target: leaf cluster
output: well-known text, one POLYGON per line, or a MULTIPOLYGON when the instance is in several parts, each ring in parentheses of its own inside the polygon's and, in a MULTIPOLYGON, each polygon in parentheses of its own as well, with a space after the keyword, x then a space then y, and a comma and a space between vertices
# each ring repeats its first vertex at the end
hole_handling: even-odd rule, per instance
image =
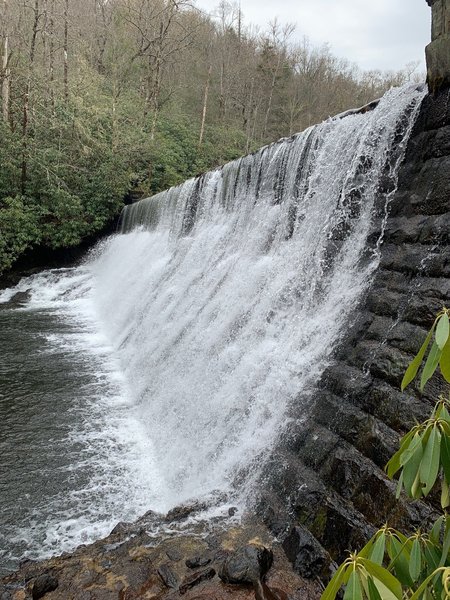
POLYGON ((410 498, 419 499, 429 494, 440 474, 442 486, 441 501, 442 508, 447 508, 450 504, 449 488, 450 478, 450 403, 442 396, 434 409, 430 418, 426 421, 417 425, 402 438, 399 450, 395 453, 386 466, 388 476, 392 478, 396 473, 400 472, 397 490, 397 497, 399 497, 402 487, 410 498))
POLYGON ((450 383, 450 339, 449 314, 450 310, 444 307, 438 314, 427 336, 418 353, 408 367, 402 380, 401 387, 402 392, 414 379, 422 363, 431 341, 432 343, 421 375, 420 384, 421 392, 434 373, 439 365, 441 373, 446 381, 450 383))
MULTIPOLYGON (((450 598, 450 517, 445 513, 436 520, 430 531, 424 533, 418 530, 408 537, 399 531, 385 526, 379 530, 359 553, 352 554, 338 569, 322 595, 322 600, 333 600, 345 585, 344 600, 442 600, 450 598)), ((427 496, 440 478, 441 484, 441 505, 444 511, 450 506, 450 401, 441 396, 428 419, 412 428, 401 440, 399 449, 392 457, 386 466, 387 475, 391 478, 400 473, 397 488, 397 499, 403 489, 410 498, 417 499, 427 496)), ((421 348, 409 366, 402 381, 402 391, 415 379, 431 343, 431 347, 421 373, 420 386, 421 391, 438 368, 446 381, 450 383, 450 341, 449 310, 444 307, 438 314, 421 348)))
POLYGON ((322 600, 333 600, 345 584, 344 600, 401 600, 405 598, 412 600, 443 600, 449 597, 450 570, 449 561, 450 537, 450 519, 442 515, 434 524, 431 530, 425 534, 418 531, 408 538, 397 530, 385 526, 379 530, 359 553, 351 555, 338 569, 322 595, 322 600))

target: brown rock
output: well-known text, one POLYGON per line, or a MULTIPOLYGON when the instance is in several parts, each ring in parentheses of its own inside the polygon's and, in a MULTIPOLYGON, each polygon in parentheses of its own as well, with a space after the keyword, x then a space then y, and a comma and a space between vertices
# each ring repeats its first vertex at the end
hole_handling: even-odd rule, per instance
POLYGON ((184 594, 191 588, 207 580, 214 578, 216 574, 215 568, 209 568, 202 571, 196 572, 186 578, 183 582, 179 589, 180 594, 184 594))

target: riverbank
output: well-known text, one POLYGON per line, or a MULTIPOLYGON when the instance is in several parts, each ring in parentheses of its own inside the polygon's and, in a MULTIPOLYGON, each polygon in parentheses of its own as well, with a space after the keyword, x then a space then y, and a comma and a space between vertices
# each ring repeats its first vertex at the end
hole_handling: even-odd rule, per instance
POLYGON ((282 548, 264 526, 248 517, 239 521, 231 508, 228 515, 215 517, 204 520, 201 515, 202 506, 194 504, 175 508, 166 515, 149 512, 133 524, 119 523, 107 537, 88 546, 81 546, 72 553, 42 561, 24 561, 18 571, 0 580, 0 599, 5 600, 71 600, 136 600, 145 599, 172 600, 182 597, 186 600, 223 600, 230 598, 237 600, 319 600, 322 587, 318 581, 308 581, 295 573, 282 548))
POLYGON ((119 217, 115 217, 100 231, 95 234, 84 239, 80 244, 73 246, 54 249, 43 246, 38 246, 28 250, 15 262, 11 268, 0 274, 0 290, 17 285, 21 279, 48 269, 63 268, 70 267, 78 265, 92 248, 102 239, 116 232, 119 217))

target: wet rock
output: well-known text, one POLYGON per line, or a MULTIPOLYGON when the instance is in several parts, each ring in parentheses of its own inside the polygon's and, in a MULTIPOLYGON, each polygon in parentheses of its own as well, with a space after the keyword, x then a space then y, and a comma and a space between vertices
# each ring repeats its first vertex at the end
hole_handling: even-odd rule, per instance
POLYGON ((204 502, 193 502, 195 503, 178 506, 168 512, 165 518, 166 522, 181 521, 192 515, 208 508, 208 504, 204 502))
POLYGON ((203 567, 207 565, 211 562, 211 558, 205 557, 195 556, 197 557, 193 557, 186 560, 185 563, 188 568, 193 569, 203 567))
POLYGON ((179 585, 179 581, 176 573, 166 564, 164 564, 159 567, 157 571, 163 582, 166 586, 170 588, 177 589, 179 585))
POLYGON ((133 524, 132 531, 158 531, 165 522, 166 518, 165 515, 149 510, 133 524))
POLYGON ((303 525, 319 542, 329 553, 333 560, 340 563, 347 555, 347 551, 361 548, 375 531, 375 527, 369 523, 359 511, 353 506, 351 502, 340 497, 338 493, 326 488, 323 483, 323 488, 312 490, 307 487, 299 490, 295 498, 291 499, 295 512, 295 523, 303 525))
POLYGON ((382 468, 396 450, 398 437, 392 430, 381 421, 364 411, 355 407, 351 402, 347 402, 331 393, 323 391, 314 413, 316 420, 322 425, 330 429, 352 445, 382 468))
POLYGON ((271 567, 273 560, 273 555, 272 551, 265 547, 253 545, 248 545, 241 548, 228 557, 222 565, 219 574, 220 579, 225 583, 240 584, 251 584, 262 579, 271 567))
POLYGON ((182 584, 179 589, 180 594, 185 594, 188 590, 197 585, 203 582, 215 577, 216 573, 215 568, 209 568, 202 571, 199 571, 185 578, 182 584))
POLYGON ((276 589, 270 589, 264 582, 258 581, 254 583, 255 600, 289 600, 289 597, 284 591, 276 589))
POLYGON ((171 548, 166 551, 166 553, 167 557, 172 561, 176 562, 181 560, 182 558, 182 553, 178 550, 175 548, 171 548))
POLYGON ((307 578, 320 577, 327 576, 331 560, 329 555, 309 531, 304 527, 300 525, 293 527, 286 538, 283 543, 283 547, 296 572, 307 578))
POLYGON ((111 535, 118 534, 128 534, 132 526, 130 523, 126 522, 119 522, 111 531, 111 535))
POLYGON ((15 306, 21 306, 25 304, 30 300, 31 294, 31 289, 29 289, 29 290, 17 292, 11 297, 7 303, 8 305, 15 306))
POLYGON ((49 574, 43 574, 36 579, 33 583, 31 588, 32 598, 34 600, 38 600, 43 597, 48 593, 53 591, 57 589, 58 585, 58 580, 53 576, 49 574))
POLYGON ((237 507, 230 507, 228 510, 228 515, 231 517, 233 517, 238 511, 237 507))
POLYGON ((260 517, 262 521, 276 537, 277 537, 284 533, 289 526, 291 518, 286 507, 275 494, 264 489, 263 491, 259 492, 255 502, 254 509, 256 514, 260 517))
MULTIPOLYGON (((16 597, 17 599, 16 593, 17 587, 15 586, 4 586, 4 587, 0 585, 0 600, 15 600, 16 597)), ((32 596, 28 595, 27 596, 23 596, 24 600, 28 600, 32 596)))

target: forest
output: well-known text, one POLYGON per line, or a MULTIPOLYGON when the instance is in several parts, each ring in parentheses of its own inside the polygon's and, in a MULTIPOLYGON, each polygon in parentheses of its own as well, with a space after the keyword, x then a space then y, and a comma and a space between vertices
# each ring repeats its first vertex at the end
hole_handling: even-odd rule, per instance
POLYGON ((270 22, 264 31, 246 23, 238 4, 221 2, 212 16, 204 13, 190 0, 0 0, 0 272, 5 271, 28 249, 39 247, 57 248, 74 246, 101 231, 120 211, 123 204, 161 190, 246 153, 280 137, 290 135, 343 110, 362 105, 382 95, 385 90, 415 77, 416 65, 407 65, 401 72, 360 71, 357 66, 333 55, 327 46, 313 47, 305 37, 300 43, 294 35, 295 25, 270 22))

